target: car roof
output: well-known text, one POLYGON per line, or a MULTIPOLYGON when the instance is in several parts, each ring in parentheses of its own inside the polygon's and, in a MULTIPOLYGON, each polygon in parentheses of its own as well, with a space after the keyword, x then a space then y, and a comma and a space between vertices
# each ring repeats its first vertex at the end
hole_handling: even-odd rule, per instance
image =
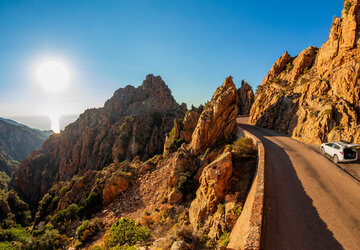
POLYGON ((334 143, 340 145, 338 146, 347 147, 353 147, 358 146, 358 145, 346 142, 347 141, 340 141, 336 142, 331 142, 329 143, 334 143))

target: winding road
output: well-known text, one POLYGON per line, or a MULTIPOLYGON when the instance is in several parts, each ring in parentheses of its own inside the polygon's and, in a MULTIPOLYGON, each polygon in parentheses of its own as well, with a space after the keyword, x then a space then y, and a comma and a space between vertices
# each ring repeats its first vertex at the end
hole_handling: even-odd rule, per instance
POLYGON ((266 154, 265 163, 265 211, 264 246, 265 250, 276 249, 360 249, 360 183, 340 169, 326 158, 315 151, 311 147, 270 130, 248 125, 247 118, 238 118, 239 126, 258 137, 264 144, 266 154))

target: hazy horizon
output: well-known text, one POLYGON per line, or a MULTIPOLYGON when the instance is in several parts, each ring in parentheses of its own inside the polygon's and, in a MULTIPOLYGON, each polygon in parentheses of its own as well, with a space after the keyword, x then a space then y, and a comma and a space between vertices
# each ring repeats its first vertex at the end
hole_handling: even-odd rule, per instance
MULTIPOLYGON (((35 129, 43 130, 48 131, 46 130, 51 130, 51 122, 48 116, 44 115, 28 115, 26 116, 6 116, 1 118, 5 118, 8 119, 15 121, 19 123, 35 129)), ((80 114, 65 114, 60 116, 59 122, 59 126, 61 130, 65 130, 63 129, 69 124, 73 122, 78 118, 80 114)))

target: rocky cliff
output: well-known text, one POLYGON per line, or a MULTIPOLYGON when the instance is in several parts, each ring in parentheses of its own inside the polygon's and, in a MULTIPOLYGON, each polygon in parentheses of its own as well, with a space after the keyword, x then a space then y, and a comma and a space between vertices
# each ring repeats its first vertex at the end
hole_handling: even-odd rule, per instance
POLYGON ((206 150, 206 148, 214 145, 218 139, 228 140, 233 135, 236 126, 237 106, 238 98, 236 94, 236 88, 230 75, 224 82, 215 92, 210 102, 205 107, 199 118, 199 120, 192 135, 192 139, 190 145, 190 150, 193 155, 197 155, 201 151, 206 150))
POLYGON ((329 38, 320 49, 314 47, 310 47, 301 52, 298 56, 292 57, 286 52, 274 64, 260 86, 258 87, 256 100, 251 110, 250 123, 277 130, 305 142, 319 144, 323 142, 342 139, 348 141, 360 143, 360 132, 359 128, 360 122, 360 47, 360 11, 359 0, 344 1, 344 8, 341 18, 335 17, 331 26, 329 38))
POLYGON ((242 80, 241 85, 241 87, 237 90, 238 98, 238 114, 241 115, 249 115, 250 113, 251 108, 255 100, 255 96, 251 87, 246 81, 242 80))
MULTIPOLYGON (((140 155, 124 161, 120 158, 112 158, 113 162, 103 169, 90 169, 72 178, 57 181, 42 198, 38 205, 33 228, 37 234, 42 235, 52 225, 64 236, 78 239, 77 243, 86 248, 104 242, 107 247, 130 245, 137 243, 139 247, 144 244, 157 249, 175 249, 179 246, 191 249, 213 249, 223 234, 224 242, 241 212, 256 166, 256 148, 251 141, 244 139, 236 140, 237 90, 230 76, 215 92, 210 102, 204 107, 194 108, 182 114, 182 118, 173 116, 169 123, 173 128, 167 134, 163 152, 149 159, 140 155), (109 240, 115 229, 120 218, 132 219, 151 231, 152 238, 145 242, 119 241, 119 235, 109 240), (89 227, 90 233, 79 237, 79 231, 86 223, 97 224, 95 233, 89 227)), ((150 132, 143 147, 154 139, 150 132)), ((38 167, 50 161, 40 157, 38 167)), ((138 113, 139 109, 134 108, 131 114, 138 113)), ((20 166, 30 166, 25 160, 20 166)), ((122 107, 111 100, 112 106, 122 107)), ((29 161, 36 161, 36 153, 29 161)), ((112 156, 118 151, 113 146, 112 156)), ((155 91, 163 96, 164 91, 155 91)), ((115 139, 112 145, 118 145, 115 139)), ((68 127, 60 136, 68 131, 68 127)))
POLYGON ((103 108, 86 110, 75 122, 67 126, 63 132, 51 136, 43 145, 41 149, 31 154, 28 158, 21 162, 19 170, 16 174, 15 183, 17 187, 31 203, 34 207, 39 200, 52 186, 56 182, 69 180, 75 175, 81 176, 90 170, 99 170, 113 163, 117 163, 127 160, 131 160, 137 155, 143 160, 162 152, 166 134, 171 130, 174 118, 183 117, 187 107, 178 105, 172 96, 170 90, 160 76, 148 75, 140 87, 127 86, 116 91, 111 99, 106 102, 103 108))
POLYGON ((41 131, 36 129, 32 129, 24 125, 18 123, 14 121, 8 119, 0 118, 0 171, 5 171, 8 175, 12 175, 11 174, 20 161, 24 159, 33 151, 37 149, 41 148, 42 143, 47 139, 52 132, 48 131, 41 131))

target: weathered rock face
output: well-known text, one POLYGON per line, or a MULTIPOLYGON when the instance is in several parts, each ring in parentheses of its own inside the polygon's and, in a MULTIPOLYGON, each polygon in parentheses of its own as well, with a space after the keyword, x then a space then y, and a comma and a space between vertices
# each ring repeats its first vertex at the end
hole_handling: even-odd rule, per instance
POLYGON ((201 226, 206 219, 208 215, 214 213, 217 209, 217 205, 222 202, 226 194, 227 189, 229 189, 229 181, 232 174, 232 157, 231 152, 227 152, 229 153, 224 154, 218 159, 204 168, 199 181, 200 182, 200 186, 196 193, 196 198, 191 204, 189 211, 189 218, 192 225, 195 229, 201 226))
POLYGON ((233 134, 236 127, 237 105, 237 90, 232 80, 232 76, 228 76, 224 82, 215 92, 210 102, 204 108, 204 110, 201 114, 196 127, 192 135, 192 139, 190 145, 190 151, 192 155, 196 155, 207 148, 213 146, 218 138, 229 139, 233 134))
POLYGON ((251 108, 255 100, 255 97, 253 91, 251 87, 248 83, 243 80, 242 79, 241 86, 237 91, 238 97, 238 114, 241 115, 249 115, 251 108))
POLYGON ((137 88, 130 86, 115 91, 114 96, 106 102, 103 108, 86 110, 74 123, 68 125, 62 133, 52 135, 43 145, 42 149, 34 153, 22 162, 16 176, 16 185, 33 205, 47 192, 54 182, 70 180, 75 175, 82 175, 90 170, 99 170, 113 163, 121 162, 126 159, 131 161, 137 154, 143 160, 162 152, 166 134, 172 129, 172 121, 176 118, 183 118, 186 111, 173 98, 169 89, 159 76, 148 75, 142 85, 137 88))
POLYGON ((276 62, 258 89, 256 100, 252 108, 249 121, 253 124, 278 130, 302 141, 318 144, 323 142, 342 139, 348 141, 360 143, 360 132, 358 128, 360 124, 360 50, 359 46, 360 24, 360 11, 359 0, 345 1, 345 7, 342 13, 342 17, 334 19, 327 42, 319 50, 314 47, 310 47, 299 54, 296 58, 292 58, 286 53, 276 62))
POLYGON ((30 128, 24 125, 15 122, 11 120, 0 118, 0 171, 5 171, 9 175, 10 175, 19 162, 24 159, 33 151, 40 148, 42 144, 48 137, 52 132, 50 131, 42 131, 30 128))
POLYGON ((129 184, 128 180, 123 176, 121 175, 114 175, 106 184, 102 192, 103 203, 104 205, 108 205, 111 201, 125 190, 126 190, 129 184))

